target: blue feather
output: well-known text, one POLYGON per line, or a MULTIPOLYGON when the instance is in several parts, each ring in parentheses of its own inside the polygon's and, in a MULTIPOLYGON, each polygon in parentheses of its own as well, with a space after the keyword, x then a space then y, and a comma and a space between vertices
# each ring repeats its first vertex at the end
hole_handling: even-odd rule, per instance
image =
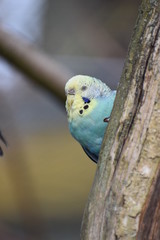
POLYGON ((90 99, 85 97, 82 97, 82 98, 85 104, 86 103, 90 103, 90 99))
POLYGON ((67 97, 66 105, 66 109, 68 114, 69 128, 72 135, 81 145, 85 152, 93 161, 97 163, 103 139, 110 117, 116 95, 116 91, 112 91, 106 84, 99 80, 93 77, 83 75, 79 75, 73 77, 66 83, 65 90, 67 97))
POLYGON ((107 118, 109 118, 112 110, 115 97, 116 93, 116 91, 111 91, 110 95, 106 97, 101 97, 97 98, 97 105, 95 109, 89 115, 77 118, 76 120, 69 123, 69 128, 72 135, 81 145, 84 150, 89 157, 95 162, 97 162, 101 146, 106 128, 108 124, 108 122, 103 120, 107 118))

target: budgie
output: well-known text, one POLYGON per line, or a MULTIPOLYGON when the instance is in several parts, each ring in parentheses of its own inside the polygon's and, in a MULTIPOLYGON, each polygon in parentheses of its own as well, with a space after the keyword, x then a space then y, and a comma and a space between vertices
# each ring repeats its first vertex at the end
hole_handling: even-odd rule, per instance
POLYGON ((65 86, 65 91, 67 99, 66 100, 66 109, 68 117, 69 127, 72 136, 79 142, 86 153, 93 161, 97 163, 101 146, 105 131, 109 121, 115 98, 116 94, 116 91, 112 91, 107 85, 100 80, 96 79, 96 78, 84 75, 77 75, 68 80, 65 86))

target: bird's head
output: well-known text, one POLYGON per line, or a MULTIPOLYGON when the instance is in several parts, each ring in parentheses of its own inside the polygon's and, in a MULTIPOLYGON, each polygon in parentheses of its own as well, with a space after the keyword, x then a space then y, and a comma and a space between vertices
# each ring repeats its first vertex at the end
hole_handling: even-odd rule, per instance
POLYGON ((68 113, 75 108, 77 109, 77 105, 80 110, 82 104, 87 103, 89 103, 94 99, 101 96, 107 96, 111 90, 110 89, 107 85, 100 80, 96 79, 96 78, 84 75, 77 75, 68 80, 65 87, 65 91, 67 98, 66 104, 66 108, 68 113), (75 101, 76 103, 76 108, 74 105, 75 101))
POLYGON ((84 75, 77 75, 68 80, 65 87, 65 92, 67 97, 71 96, 73 98, 76 94, 80 95, 84 97, 93 98, 95 98, 99 96, 106 96, 111 90, 107 85, 100 80, 93 77, 88 76, 84 75))

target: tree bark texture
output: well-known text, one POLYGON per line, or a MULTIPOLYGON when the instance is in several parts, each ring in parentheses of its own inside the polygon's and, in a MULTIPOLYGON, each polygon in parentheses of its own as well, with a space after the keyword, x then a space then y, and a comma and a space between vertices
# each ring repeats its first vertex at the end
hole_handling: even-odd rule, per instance
POLYGON ((112 114, 111 119, 106 132, 94 181, 84 213, 81 232, 81 240, 97 240, 101 239, 114 240, 122 239, 125 240, 135 239, 142 240, 151 239, 156 240, 160 239, 160 11, 159 0, 143 0, 139 10, 139 14, 133 34, 124 68, 120 82, 112 114))

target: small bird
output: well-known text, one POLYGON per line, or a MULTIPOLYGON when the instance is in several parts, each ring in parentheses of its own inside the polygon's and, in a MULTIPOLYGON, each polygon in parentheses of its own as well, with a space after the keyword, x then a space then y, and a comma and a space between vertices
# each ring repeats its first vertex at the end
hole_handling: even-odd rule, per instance
POLYGON ((107 85, 100 80, 93 77, 88 76, 84 75, 77 75, 68 80, 65 87, 65 92, 67 97, 66 104, 66 109, 68 117, 69 129, 73 137, 79 142, 86 153, 93 161, 97 163, 101 146, 105 131, 109 121, 115 98, 116 94, 116 91, 112 91, 107 85))

